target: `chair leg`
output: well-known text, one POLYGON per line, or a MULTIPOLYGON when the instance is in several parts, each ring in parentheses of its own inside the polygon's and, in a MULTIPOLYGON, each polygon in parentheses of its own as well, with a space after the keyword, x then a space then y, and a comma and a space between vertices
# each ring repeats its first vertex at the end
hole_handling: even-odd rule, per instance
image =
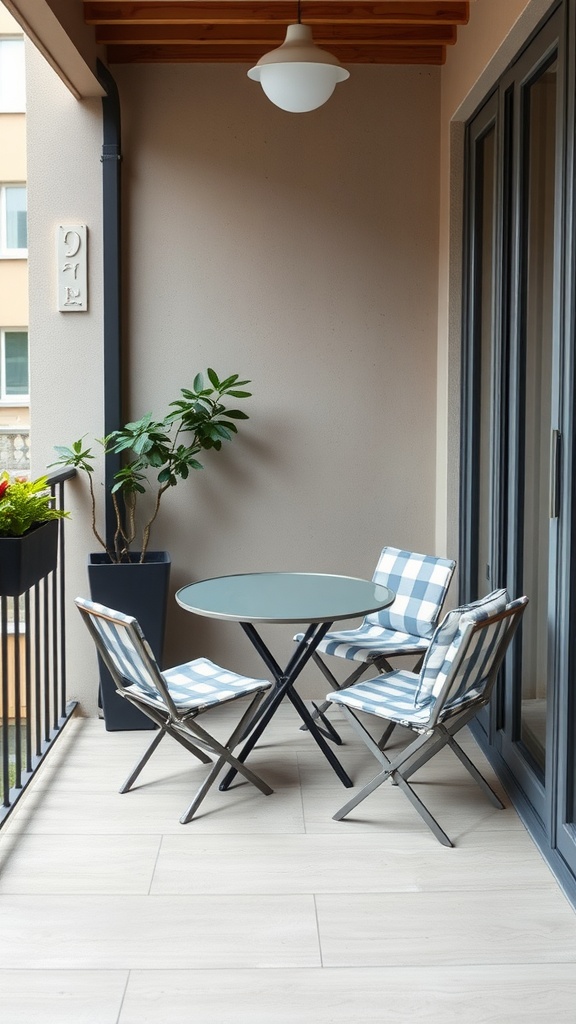
MULTIPOLYGON (((388 759, 377 743, 356 716, 348 707, 341 707, 353 727, 359 734, 368 748, 384 767, 383 770, 333 815, 334 820, 341 820, 388 779, 403 791, 416 810, 442 845, 452 847, 453 843, 408 783, 401 767, 410 764, 422 749, 430 745, 430 736, 420 735, 392 761, 388 759)), ((420 754, 420 759, 424 764, 427 759, 420 754)), ((439 746, 443 746, 449 740, 445 739, 439 746)), ((406 774, 411 773, 411 767, 406 774)))
POLYGON ((378 742, 378 747, 382 750, 385 746, 390 736, 395 728, 395 723, 390 722, 386 728, 383 732, 378 742))
POLYGON ((341 820, 345 817, 360 803, 388 779, 390 775, 389 769, 386 770, 380 773, 369 783, 336 812, 333 816, 333 820, 341 820))
POLYGON ((269 785, 232 754, 232 750, 242 735, 247 723, 253 715, 261 699, 261 695, 257 694, 233 731, 226 744, 222 744, 204 730, 195 722, 188 725, 197 734, 200 741, 207 744, 213 752, 219 755, 211 770, 197 792, 192 802, 181 817, 180 822, 185 825, 191 820, 201 803, 216 780, 224 765, 228 765, 234 768, 265 795, 270 795, 273 791, 269 785))
MULTIPOLYGON (((331 672, 318 654, 314 652, 312 659, 325 677, 331 688, 334 691, 348 687, 358 680, 363 673, 371 666, 367 663, 360 664, 345 681, 339 682, 331 672)), ((324 701, 321 705, 315 706, 311 714, 312 718, 316 720, 322 717, 327 710, 331 707, 331 701, 324 701)), ((307 731, 307 725, 300 726, 301 731, 307 731)))
POLYGON ((132 771, 119 790, 120 793, 124 793, 129 790, 152 755, 166 734, 167 730, 166 724, 163 724, 153 738, 151 742, 142 756, 132 771))
POLYGON ((401 772, 395 772, 394 778, 398 786, 405 794, 416 810, 442 845, 453 849, 454 845, 427 808, 417 795, 403 776, 401 772))
POLYGON ((487 781, 456 741, 450 736, 447 742, 453 751, 492 804, 494 806, 499 809, 503 809, 504 805, 487 781))

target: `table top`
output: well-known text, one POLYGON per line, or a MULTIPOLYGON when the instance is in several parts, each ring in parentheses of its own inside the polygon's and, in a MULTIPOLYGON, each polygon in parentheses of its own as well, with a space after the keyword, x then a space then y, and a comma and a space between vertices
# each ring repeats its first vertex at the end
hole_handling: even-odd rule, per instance
POLYGON ((365 615, 382 609, 393 602, 396 594, 386 587, 370 581, 345 576, 315 573, 266 572, 232 575, 203 580, 181 588, 176 594, 177 603, 186 610, 209 617, 236 621, 278 623, 331 622, 365 615))

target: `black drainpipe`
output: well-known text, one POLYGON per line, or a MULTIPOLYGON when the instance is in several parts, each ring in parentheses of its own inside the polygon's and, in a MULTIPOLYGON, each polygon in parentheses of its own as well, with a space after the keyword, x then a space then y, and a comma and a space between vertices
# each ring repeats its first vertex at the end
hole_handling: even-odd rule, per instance
MULTIPOLYGON (((115 80, 108 69, 101 61, 97 59, 97 76, 107 95, 102 98, 103 120, 102 173, 103 197, 103 307, 104 361, 104 436, 122 427, 122 275, 121 252, 121 128, 119 95, 115 80)), ((106 457, 105 474, 105 518, 107 543, 112 548, 115 529, 115 517, 110 493, 114 475, 120 467, 120 456, 114 455, 106 457)))

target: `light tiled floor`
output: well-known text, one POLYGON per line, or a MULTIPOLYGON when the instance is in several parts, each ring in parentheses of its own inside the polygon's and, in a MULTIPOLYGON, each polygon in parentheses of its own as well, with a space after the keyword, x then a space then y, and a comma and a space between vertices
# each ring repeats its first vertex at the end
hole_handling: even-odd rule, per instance
MULTIPOLYGON (((331 818, 347 794, 287 704, 274 719, 250 762, 275 789, 269 798, 243 782, 226 794, 213 789, 194 821, 183 827, 177 821, 206 770, 173 742, 164 740, 133 791, 122 796, 116 791, 151 736, 149 732, 107 733, 100 721, 78 719, 68 725, 32 787, 0 835, 0 1018, 8 1024, 379 1024, 521 1024, 576 1024, 576 916, 511 807, 495 811, 449 751, 441 752, 418 776, 427 802, 457 845, 453 850, 441 847, 397 787, 383 786, 342 823, 331 818)), ((357 783, 369 780, 377 766, 343 721, 341 758, 357 783)), ((469 735, 464 744, 492 782, 493 774, 469 735)), ((228 724, 221 713, 216 729, 228 724)))

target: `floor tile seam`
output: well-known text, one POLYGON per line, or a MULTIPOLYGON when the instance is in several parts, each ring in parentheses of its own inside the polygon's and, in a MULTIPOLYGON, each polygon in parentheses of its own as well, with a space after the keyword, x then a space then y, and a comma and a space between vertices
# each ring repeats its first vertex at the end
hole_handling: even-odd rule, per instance
MULTIPOLYGON (((504 883, 493 888, 479 885, 469 889, 455 889, 453 885, 446 885, 441 887, 397 890, 385 890, 384 893, 388 895, 398 892, 408 895, 440 895, 444 897, 452 895, 456 896, 466 893, 480 896, 494 892, 509 892, 514 895, 524 893, 528 895, 532 893, 546 893, 553 892, 563 895, 556 884, 538 884, 526 883, 510 890, 509 883, 504 883)), ((358 892, 350 893, 342 889, 337 891, 335 895, 363 895, 358 892)), ((368 890, 366 895, 380 895, 380 890, 368 890)), ((325 896, 326 892, 317 893, 318 896, 325 896)))
POLYGON ((309 834, 306 824, 306 819, 304 795, 304 786, 302 782, 302 770, 301 759, 297 750, 295 755, 296 759, 296 765, 298 774, 300 797, 300 811, 302 816, 303 828, 303 832, 297 834, 304 835, 309 834))
POLYGON ((127 974, 124 985, 121 997, 115 1024, 120 1024, 122 1016, 124 1004, 126 999, 128 988, 130 981, 131 970, 129 968, 126 973, 127 974))
MULTIPOLYGON (((123 967, 94 968, 89 968, 75 967, 71 968, 65 967, 30 967, 12 966, 9 968, 0 968, 0 978, 3 973, 11 975, 19 973, 26 973, 40 971, 44 973, 53 973, 57 974, 68 973, 69 970, 78 971, 91 974, 112 973, 117 974, 129 974, 131 969, 123 967)), ((154 969, 150 970, 163 970, 162 968, 154 969)), ((172 970, 172 968, 166 968, 166 970, 172 970)), ((178 971, 178 968, 173 969, 178 971)))
POLYGON ((157 846, 156 854, 152 868, 148 888, 146 893, 151 896, 154 879, 164 840, 164 836, 162 833, 159 837, 158 848, 157 846))
MULTIPOLYGON (((133 902, 137 900, 145 900, 157 903, 166 902, 184 897, 205 902, 240 900, 249 901, 259 900, 268 901, 278 900, 285 901, 300 897, 307 900, 313 900, 317 910, 317 900, 336 899, 344 898, 350 902, 378 896, 401 897, 406 900, 416 898, 420 901, 450 894, 462 898, 466 895, 483 895, 488 890, 438 890, 411 888, 350 891, 344 889, 336 890, 303 890, 296 888, 279 891, 256 891, 248 892, 244 889, 232 892, 184 892, 180 890, 155 892, 150 891, 134 892, 98 890, 94 891, 55 892, 21 891, 8 891, 0 893, 0 904, 13 900, 35 900, 39 905, 57 900, 63 904, 80 900, 108 900, 113 899, 119 902, 133 902)), ((500 893, 509 891, 512 897, 517 897, 524 892, 527 897, 532 893, 549 894, 555 892, 554 888, 535 888, 531 886, 524 889, 511 890, 504 888, 493 891, 500 893)))
MULTIPOLYGON (((232 899, 240 899, 250 901, 257 899, 268 901, 279 900, 286 901, 292 899, 296 896, 300 896, 313 903, 315 893, 307 892, 251 892, 241 891, 234 893, 206 893, 205 891, 196 893, 168 892, 152 893, 110 892, 79 893, 76 891, 67 893, 56 892, 0 893, 0 900, 17 899, 33 900, 39 903, 57 900, 61 902, 76 902, 80 899, 95 899, 123 901, 147 900, 156 901, 173 901, 183 896, 205 901, 211 900, 228 901, 232 899)), ((349 895, 345 893, 336 893, 336 896, 349 895)))
POLYGON ((316 896, 314 896, 314 914, 318 949, 318 953, 320 961, 319 967, 324 969, 324 959, 322 947, 321 929, 316 896))
MULTIPOLYGON (((229 899, 249 897, 292 897, 301 896, 324 897, 409 896, 444 896, 451 893, 458 894, 463 898, 481 892, 476 889, 454 888, 432 888, 416 884, 411 885, 349 889, 300 888, 296 886, 284 889, 247 889, 246 887, 236 890, 215 891, 202 886, 202 889, 168 888, 155 889, 153 880, 150 884, 144 883, 140 889, 128 889, 120 887, 83 888, 79 885, 75 885, 73 894, 47 887, 43 890, 19 888, 8 888, 0 890, 0 898, 24 896, 31 897, 92 897, 192 897, 217 897, 229 899)), ((511 889, 508 884, 503 883, 490 890, 481 890, 482 893, 496 893, 509 892, 515 895, 528 892, 549 893, 556 891, 554 886, 520 886, 511 889)))
MULTIPOLYGON (((533 969, 536 961, 528 959, 519 960, 483 960, 474 962, 462 961, 446 964, 430 963, 424 964, 413 961, 394 964, 389 962, 371 965, 347 964, 323 964, 304 966, 282 964, 278 965, 246 966, 224 967, 219 965, 195 967, 108 967, 97 968, 69 965, 65 967, 14 967, 9 969, 0 969, 0 976, 4 973, 11 975, 37 973, 58 975, 63 973, 100 974, 125 974, 129 976, 136 973, 143 973, 148 977, 155 974, 197 974, 212 973, 221 975, 223 970, 238 972, 269 972, 280 973, 319 972, 338 973, 344 971, 370 973, 407 973, 414 980, 414 966, 431 971, 446 969, 454 972, 467 971, 471 969, 504 971, 516 967, 533 969)), ((555 959, 546 961, 538 966, 549 968, 568 969, 576 963, 576 959, 555 959)), ((569 975, 569 979, 576 986, 576 977, 569 975)))
MULTIPOLYGON (((27 835, 48 838, 60 839, 66 841, 70 838, 78 837, 89 838, 121 838, 125 837, 140 838, 161 838, 165 835, 170 835, 174 833, 166 833, 155 830, 150 832, 132 831, 123 832, 111 831, 73 831, 67 830, 64 832, 40 831, 25 829, 13 832, 12 835, 23 836, 27 835)), ((0 836, 0 845, 4 837, 0 836)))
POLYGON ((394 970, 419 970, 423 968, 432 969, 437 972, 447 969, 451 970, 462 969, 468 970, 476 968, 517 968, 521 967, 530 968, 538 967, 543 968, 550 966, 565 967, 576 965, 576 958, 568 957, 561 959, 546 959, 545 955, 535 950, 533 958, 489 960, 456 960, 424 959, 416 953, 407 953, 405 962, 399 963, 391 963, 383 958, 379 961, 366 965, 360 965, 353 962, 342 963, 332 962, 323 965, 324 969, 359 969, 363 966, 367 969, 372 968, 382 971, 387 969, 394 970))
MULTIPOLYGON (((184 896, 225 896, 231 898, 246 896, 307 896, 320 897, 325 896, 344 897, 356 896, 360 897, 386 895, 386 896, 415 895, 419 896, 457 894, 463 898, 467 895, 479 893, 486 894, 509 892, 516 895, 531 892, 556 892, 555 886, 529 886, 525 885, 511 888, 511 883, 504 883, 489 890, 468 889, 455 887, 435 888, 416 884, 399 887, 376 887, 356 889, 341 888, 337 889, 309 888, 300 888, 296 887, 277 890, 260 889, 219 892, 207 890, 189 890, 176 888, 157 891, 150 890, 149 895, 184 896)), ((77 895, 86 895, 93 894, 76 889, 77 895)), ((22 891, 11 895, 25 895, 22 891)), ((0 896, 11 894, 3 891, 0 896)), ((32 890, 28 895, 35 895, 32 890)))

